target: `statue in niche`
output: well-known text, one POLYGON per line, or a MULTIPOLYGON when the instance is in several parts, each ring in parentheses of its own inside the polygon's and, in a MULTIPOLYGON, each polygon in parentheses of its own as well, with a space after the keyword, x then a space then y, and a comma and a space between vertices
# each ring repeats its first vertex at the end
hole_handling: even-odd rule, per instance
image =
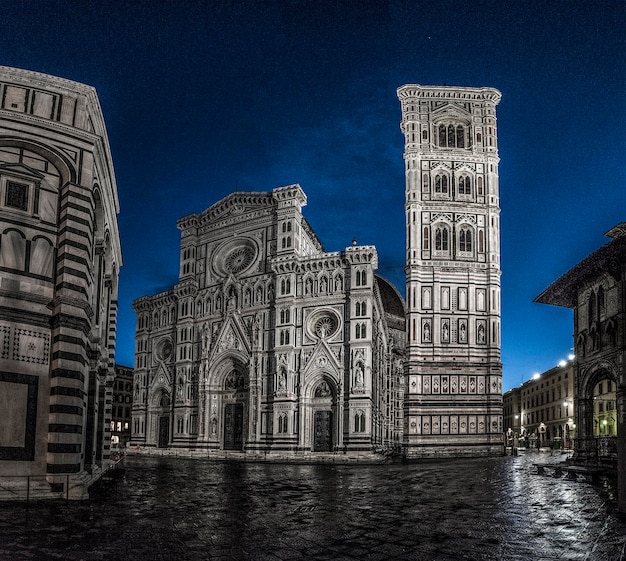
POLYGON ((432 338, 431 331, 431 326, 430 321, 426 321, 424 324, 423 328, 424 334, 424 342, 431 342, 432 338))
POLYGON ((278 376, 278 390, 282 392, 286 391, 286 375, 285 370, 281 369, 278 376))
POLYGON ((481 344, 485 344, 485 327, 483 323, 479 323, 477 329, 477 342, 481 344))
POLYGON ((202 328, 202 357, 207 358, 211 342, 211 333, 210 328, 208 322, 205 322, 202 328))
POLYGON ((459 330, 459 341, 464 344, 467 340, 467 328, 465 323, 464 321, 460 323, 459 330))
POLYGON ((305 283, 305 292, 308 296, 308 294, 312 294, 313 290, 313 282, 311 278, 308 278, 305 283))
POLYGON ((331 391, 329 386, 327 382, 324 380, 319 385, 316 389, 315 393, 315 397, 327 397, 331 396, 331 391))
POLYGON ((338 276, 335 280, 335 291, 337 291, 338 292, 343 290, 343 280, 342 276, 338 276))
POLYGON ((320 291, 325 293, 328 289, 328 282, 326 278, 327 277, 322 277, 320 284, 320 291))
POLYGON ((214 417, 213 417, 210 422, 211 430, 210 434, 212 435, 210 436, 216 436, 217 432, 217 419, 214 417))
POLYGON ((364 378, 363 367, 361 363, 358 363, 356 367, 355 376, 355 382, 357 387, 362 387, 364 382, 364 378))
POLYGON ((227 309, 229 310, 233 310, 237 308, 237 294, 235 288, 236 287, 231 287, 228 293, 227 305, 227 309))

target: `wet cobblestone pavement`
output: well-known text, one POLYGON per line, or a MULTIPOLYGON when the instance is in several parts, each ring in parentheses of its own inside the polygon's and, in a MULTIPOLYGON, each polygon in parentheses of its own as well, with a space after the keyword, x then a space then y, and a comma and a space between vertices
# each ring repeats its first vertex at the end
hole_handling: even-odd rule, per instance
POLYGON ((487 459, 433 461, 407 465, 294 465, 211 462, 205 460, 140 456, 127 458, 124 476, 101 487, 85 502, 42 502, 29 505, 0 503, 0 557, 1 561, 46 560, 91 561, 126 560, 253 561, 326 560, 499 561, 504 560, 625 561, 626 523, 617 517, 613 485, 607 482, 597 485, 537 475, 532 462, 556 462, 563 458, 537 454, 487 459))

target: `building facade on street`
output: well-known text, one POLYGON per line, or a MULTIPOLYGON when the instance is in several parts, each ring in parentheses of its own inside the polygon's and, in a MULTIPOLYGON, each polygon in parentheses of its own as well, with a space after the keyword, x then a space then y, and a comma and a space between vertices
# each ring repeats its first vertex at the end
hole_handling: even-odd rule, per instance
POLYGON ((397 90, 402 110, 401 128, 405 139, 404 155, 406 180, 406 232, 407 357, 405 367, 407 385, 404 401, 404 451, 407 458, 449 455, 502 455, 502 371, 500 345, 500 226, 498 154, 496 109, 502 94, 491 88, 436 87, 406 85, 397 90))
POLYGON ((234 193, 202 212, 179 219, 181 234, 179 282, 171 290, 134 301, 137 322, 131 445, 146 447, 175 447, 219 451, 237 451, 252 455, 370 452, 401 445, 404 332, 404 306, 401 296, 388 282, 376 275, 377 255, 375 247, 352 245, 341 251, 327 253, 301 212, 308 199, 298 184, 263 192, 234 193))
POLYGON ((576 358, 575 369, 574 405, 577 428, 574 461, 594 465, 603 464, 616 465, 618 476, 618 499, 620 510, 626 513, 626 436, 624 428, 624 410, 626 395, 626 223, 621 223, 605 234, 613 239, 587 257, 558 279, 536 298, 536 302, 566 307, 574 310, 574 342, 576 358))
POLYGON ((130 428, 132 413, 132 402, 133 370, 132 368, 119 365, 115 365, 115 377, 113 383, 112 410, 111 411, 111 445, 119 450, 125 448, 130 439, 130 428))
MULTIPOLYGON (((96 92, 92 87, 36 72, 0 67, 0 408, 3 418, 0 428, 0 476, 47 476, 51 484, 106 465, 109 454, 112 386, 116 329, 118 272, 122 263, 117 218, 119 208, 115 178, 104 120, 96 92)), ((79 485, 76 494, 84 492, 79 485)))
POLYGON ((545 447, 573 449, 576 426, 574 404, 574 361, 569 360, 527 381, 521 387, 508 390, 503 396, 504 420, 506 446, 518 448, 538 448, 545 447))

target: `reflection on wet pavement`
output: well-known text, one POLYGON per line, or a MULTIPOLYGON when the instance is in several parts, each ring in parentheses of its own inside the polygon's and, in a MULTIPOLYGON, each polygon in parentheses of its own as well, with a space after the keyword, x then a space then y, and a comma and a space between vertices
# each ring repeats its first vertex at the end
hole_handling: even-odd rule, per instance
POLYGON ((465 460, 439 460, 406 465, 322 465, 260 464, 136 456, 127 458, 125 476, 94 491, 89 501, 24 504, 0 504, 0 560, 219 560, 411 560, 416 561, 559 560, 612 561, 625 560, 626 524, 617 517, 613 484, 596 485, 536 475, 531 463, 561 459, 535 453, 524 456, 465 460))

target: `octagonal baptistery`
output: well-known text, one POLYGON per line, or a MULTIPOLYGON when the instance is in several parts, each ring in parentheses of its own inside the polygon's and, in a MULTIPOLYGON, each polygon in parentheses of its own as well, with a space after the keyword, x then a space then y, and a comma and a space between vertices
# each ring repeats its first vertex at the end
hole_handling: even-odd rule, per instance
POLYGON ((114 173, 103 116, 94 87, 31 71, 0 67, 0 412, 0 476, 15 476, 17 488, 28 477, 42 490, 56 490, 80 497, 85 493, 83 473, 108 461, 115 332, 118 270, 122 263, 117 221, 118 201, 114 173))
POLYGON ((308 199, 298 184, 267 191, 234 193, 199 214, 192 214, 177 221, 181 234, 179 282, 170 290, 134 301, 137 321, 132 430, 132 444, 147 447, 195 449, 214 456, 240 454, 246 456, 320 458, 330 454, 372 458, 401 444, 404 334, 404 303, 395 288, 378 276, 376 247, 351 245, 342 251, 327 253, 301 212, 308 199))

